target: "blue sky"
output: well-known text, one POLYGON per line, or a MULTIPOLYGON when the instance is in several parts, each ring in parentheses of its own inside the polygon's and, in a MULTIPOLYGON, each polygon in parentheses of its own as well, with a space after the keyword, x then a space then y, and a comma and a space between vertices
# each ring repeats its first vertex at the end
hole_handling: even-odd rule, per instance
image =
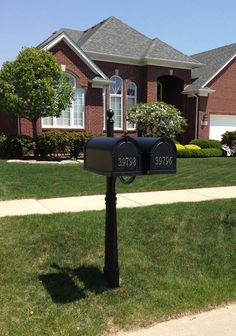
POLYGON ((230 0, 164 0, 141 0, 137 1, 119 0, 53 0, 0 0, 0 67, 5 60, 14 60, 19 51, 24 47, 36 46, 61 27, 84 30, 111 16, 115 16, 132 27, 151 38, 157 37, 186 54, 190 55, 236 42, 236 21, 235 17, 236 9, 236 0, 230 0))

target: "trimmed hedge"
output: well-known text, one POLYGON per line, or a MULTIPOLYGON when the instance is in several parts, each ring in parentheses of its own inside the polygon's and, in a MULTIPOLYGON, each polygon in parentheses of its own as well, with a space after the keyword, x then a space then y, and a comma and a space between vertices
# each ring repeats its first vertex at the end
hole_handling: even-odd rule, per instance
POLYGON ((190 144, 196 145, 203 149, 206 148, 216 148, 221 149, 222 146, 220 141, 216 140, 204 139, 195 139, 191 140, 190 144))
POLYGON ((203 157, 201 158, 208 157, 219 157, 226 156, 227 154, 224 150, 217 148, 205 148, 201 149, 185 149, 183 150, 181 149, 177 151, 177 156, 180 158, 196 158, 203 157))
POLYGON ((33 153, 35 149, 35 141, 29 136, 25 135, 17 136, 13 136, 7 137, 3 135, 1 135, 2 142, 0 139, 0 155, 2 156, 14 158, 22 158, 29 155, 33 153))
POLYGON ((4 133, 0 134, 0 156, 4 157, 17 158, 23 158, 32 155, 36 154, 38 156, 45 157, 49 156, 53 158, 63 157, 76 158, 81 154, 83 154, 83 151, 85 143, 90 137, 95 136, 103 136, 103 134, 82 133, 72 132, 54 131, 50 131, 42 134, 35 139, 25 135, 19 136, 13 136, 7 137, 4 133))
POLYGON ((184 145, 184 149, 191 150, 197 150, 201 149, 201 147, 197 145, 193 144, 186 144, 188 145, 184 145))
POLYGON ((84 146, 86 141, 91 137, 96 135, 89 133, 67 132, 58 131, 48 131, 37 137, 36 142, 36 148, 37 154, 43 157, 49 156, 53 157, 68 156, 71 158, 76 158, 83 153, 84 146))

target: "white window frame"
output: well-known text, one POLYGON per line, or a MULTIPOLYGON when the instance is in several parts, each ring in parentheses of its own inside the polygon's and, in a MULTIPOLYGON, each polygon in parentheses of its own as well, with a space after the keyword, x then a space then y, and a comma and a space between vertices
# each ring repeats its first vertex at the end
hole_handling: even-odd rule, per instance
POLYGON ((73 99, 72 103, 70 107, 68 107, 69 111, 69 117, 70 125, 58 125, 58 120, 60 117, 59 118, 55 117, 50 117, 42 118, 42 128, 47 129, 45 128, 56 129, 84 129, 85 125, 85 89, 76 86, 76 81, 75 77, 70 74, 66 73, 64 74, 69 77, 71 79, 73 79, 73 83, 74 93, 76 89, 82 93, 82 124, 80 125, 75 125, 74 120, 74 112, 75 104, 73 99), (52 118, 52 125, 46 124, 45 121, 46 118, 52 118))
MULTIPOLYGON (((136 83, 132 82, 129 82, 127 88, 126 105, 127 109, 126 113, 128 117, 128 99, 130 98, 134 100, 134 104, 130 105, 132 106, 137 104, 137 87, 136 83), (129 93, 129 86, 132 85, 133 85, 135 90, 135 94, 134 96, 132 95, 127 94, 129 93)), ((134 130, 136 129, 136 125, 134 124, 132 128, 131 126, 130 128, 129 123, 127 120, 127 130, 134 130)))
POLYGON ((120 109, 121 116, 121 127, 117 127, 115 124, 115 112, 117 111, 114 111, 114 130, 123 130, 123 81, 121 77, 116 75, 115 75, 110 78, 111 81, 114 81, 115 78, 118 78, 121 82, 121 94, 113 93, 111 91, 111 85, 113 84, 110 84, 110 108, 112 108, 112 98, 119 98, 120 100, 121 111, 120 109))

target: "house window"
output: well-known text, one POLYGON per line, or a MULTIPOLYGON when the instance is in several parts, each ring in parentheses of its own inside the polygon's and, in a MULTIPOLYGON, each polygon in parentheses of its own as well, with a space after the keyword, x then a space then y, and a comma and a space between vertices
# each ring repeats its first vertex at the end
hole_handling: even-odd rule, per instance
POLYGON ((122 79, 118 76, 113 76, 109 79, 111 80, 110 89, 110 106, 111 108, 114 112, 114 129, 120 130, 123 129, 123 83, 122 79))
POLYGON ((85 93, 83 88, 78 88, 76 85, 76 79, 72 76, 68 74, 65 74, 69 79, 70 84, 73 86, 74 90, 74 98, 72 102, 71 106, 66 109, 61 113, 60 117, 49 117, 43 118, 42 122, 42 126, 45 128, 49 127, 52 128, 84 128, 85 101, 85 93))
MULTIPOLYGON (((127 93, 127 114, 128 116, 129 110, 130 108, 137 103, 137 87, 135 83, 131 82, 128 84, 127 93)), ((135 129, 135 125, 134 124, 127 121, 127 129, 131 130, 135 129)))
POLYGON ((162 101, 163 99, 163 87, 162 83, 158 81, 157 84, 157 99, 158 101, 162 101))

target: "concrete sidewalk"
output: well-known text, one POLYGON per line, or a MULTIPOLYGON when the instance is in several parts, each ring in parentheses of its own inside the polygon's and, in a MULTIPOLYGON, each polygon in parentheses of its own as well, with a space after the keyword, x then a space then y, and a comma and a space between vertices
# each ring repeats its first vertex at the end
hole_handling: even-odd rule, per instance
POLYGON ((201 313, 187 316, 181 318, 159 323, 149 328, 141 329, 131 332, 120 332, 114 336, 236 336, 236 304, 232 304, 230 305, 226 305, 223 307, 206 312, 201 313))
MULTIPOLYGON (((236 304, 231 304, 211 311, 184 317, 156 324, 152 327, 130 332, 119 332, 116 336, 236 336, 236 304)), ((92 196, 72 197, 36 200, 32 199, 22 200, 0 201, 0 217, 36 214, 48 214, 66 212, 76 212, 96 210, 101 210, 105 208, 104 195, 96 195, 92 196)), ((236 198, 236 186, 231 187, 205 188, 180 190, 119 194, 117 196, 117 208, 128 207, 138 207, 156 204, 164 204, 182 202, 196 202, 219 199, 236 198)))
MULTIPOLYGON (((66 212, 76 212, 96 210, 103 210, 105 207, 104 195, 94 195, 92 196, 70 197, 61 198, 43 199, 37 200, 33 199, 2 201, 0 203, 0 217, 39 214, 48 214, 66 212)), ((177 190, 149 192, 117 194, 117 208, 126 208, 139 207, 157 204, 165 204, 181 202, 197 202, 218 199, 236 198, 236 186, 232 186, 228 187, 208 188, 177 190)))

